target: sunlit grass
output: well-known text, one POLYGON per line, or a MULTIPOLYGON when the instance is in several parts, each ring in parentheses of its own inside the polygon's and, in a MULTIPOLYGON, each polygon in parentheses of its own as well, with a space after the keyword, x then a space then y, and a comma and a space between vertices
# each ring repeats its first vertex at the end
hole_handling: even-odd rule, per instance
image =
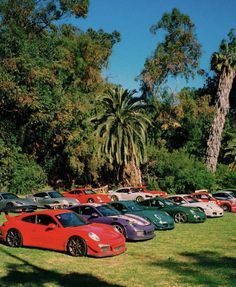
MULTIPOLYGON (((168 286, 174 287, 178 286, 219 287, 236 286, 236 278, 235 274, 236 266, 236 214, 226 213, 223 218, 209 219, 204 224, 188 224, 176 225, 175 230, 158 232, 153 240, 135 243, 128 242, 126 253, 119 256, 100 259, 86 257, 82 258, 75 258, 58 252, 28 248, 13 249, 0 244, 0 286, 41 286, 45 287, 72 286, 87 287, 106 286, 121 286, 134 287, 159 286, 163 287, 168 286)), ((4 215, 0 215, 1 223, 4 215)))

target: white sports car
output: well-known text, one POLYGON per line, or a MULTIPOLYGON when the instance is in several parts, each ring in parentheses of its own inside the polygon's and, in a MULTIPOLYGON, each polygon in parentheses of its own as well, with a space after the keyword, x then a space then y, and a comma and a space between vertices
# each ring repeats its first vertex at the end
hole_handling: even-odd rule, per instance
POLYGON ((157 196, 154 194, 140 191, 139 188, 131 187, 122 187, 115 190, 112 190, 108 191, 108 194, 113 201, 124 200, 131 200, 142 201, 146 199, 149 199, 157 196))
POLYGON ((223 209, 215 204, 214 202, 201 202, 197 200, 190 195, 184 194, 178 194, 176 195, 172 195, 168 197, 169 199, 178 204, 180 204, 184 206, 194 207, 198 207, 200 209, 204 211, 207 217, 222 217, 224 213, 223 209))

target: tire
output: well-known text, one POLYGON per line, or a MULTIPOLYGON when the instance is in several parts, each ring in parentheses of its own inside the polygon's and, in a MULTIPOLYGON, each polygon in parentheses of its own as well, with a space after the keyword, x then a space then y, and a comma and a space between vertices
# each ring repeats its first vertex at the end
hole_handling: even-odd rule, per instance
POLYGON ((111 197, 112 201, 119 201, 118 197, 116 195, 112 195, 111 197))
POLYGON ((68 240, 67 247, 67 253, 72 256, 79 257, 81 257, 87 255, 87 246, 85 242, 81 237, 77 236, 73 236, 68 240))
POLYGON ((94 203, 94 199, 90 198, 87 200, 87 203, 94 203))
POLYGON ((141 196, 138 196, 136 199, 137 202, 140 202, 144 200, 145 199, 141 196))
POLYGON ((118 224, 114 223, 116 224, 112 224, 113 227, 122 234, 125 236, 123 237, 126 237, 126 233, 125 229, 122 225, 118 224))
POLYGON ((8 246, 13 247, 21 247, 23 244, 23 239, 21 233, 16 229, 11 229, 9 230, 8 231, 6 237, 6 242, 8 246))
POLYGON ((230 212, 231 210, 230 206, 227 204, 222 204, 220 207, 226 212, 230 212))
POLYGON ((186 223, 187 221, 187 216, 186 214, 182 212, 179 212, 174 215, 174 219, 175 223, 186 223))
POLYGON ((10 208, 9 209, 15 206, 14 205, 12 202, 8 202, 6 205, 6 208, 10 208))

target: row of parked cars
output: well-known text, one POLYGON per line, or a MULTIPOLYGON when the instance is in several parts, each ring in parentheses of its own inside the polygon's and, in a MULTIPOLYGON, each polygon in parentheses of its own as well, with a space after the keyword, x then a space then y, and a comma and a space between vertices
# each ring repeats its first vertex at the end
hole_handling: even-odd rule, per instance
POLYGON ((155 230, 169 230, 174 229, 176 223, 203 223, 207 217, 218 217, 223 216, 224 211, 236 212, 236 192, 231 190, 218 192, 212 195, 203 190, 187 195, 174 195, 168 196, 166 192, 160 191, 150 191, 143 187, 125 187, 103 194, 99 194, 88 188, 77 188, 60 193, 56 191, 44 191, 31 195, 26 198, 20 198, 12 193, 0 192, 0 210, 6 213, 6 220, 0 227, 0 239, 11 247, 31 246, 56 250, 66 252, 74 256, 81 256, 88 255, 98 257, 118 255, 126 250, 126 240, 136 241, 152 239, 155 235, 155 230), (10 215, 8 211, 21 210, 26 211, 16 216, 10 215), (230 198, 220 198, 223 193, 230 198), (42 210, 32 212, 38 207, 42 210))

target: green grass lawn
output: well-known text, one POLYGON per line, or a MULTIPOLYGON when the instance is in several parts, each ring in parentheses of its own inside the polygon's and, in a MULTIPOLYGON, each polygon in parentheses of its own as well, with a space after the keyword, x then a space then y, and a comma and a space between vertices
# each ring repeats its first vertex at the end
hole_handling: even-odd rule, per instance
MULTIPOLYGON (((153 240, 135 243, 127 242, 127 252, 119 256, 100 259, 86 257, 82 258, 75 258, 62 253, 32 248, 20 248, 16 249, 0 244, 0 287, 11 286, 38 286, 47 287, 51 286, 104 287, 141 287, 154 286, 163 287, 168 286, 172 287, 183 286, 230 287, 236 286, 236 214, 226 213, 223 218, 209 219, 204 224, 178 224, 174 230, 156 232, 156 236, 153 240)), ((4 220, 4 215, 0 215, 0 222, 4 220)))

